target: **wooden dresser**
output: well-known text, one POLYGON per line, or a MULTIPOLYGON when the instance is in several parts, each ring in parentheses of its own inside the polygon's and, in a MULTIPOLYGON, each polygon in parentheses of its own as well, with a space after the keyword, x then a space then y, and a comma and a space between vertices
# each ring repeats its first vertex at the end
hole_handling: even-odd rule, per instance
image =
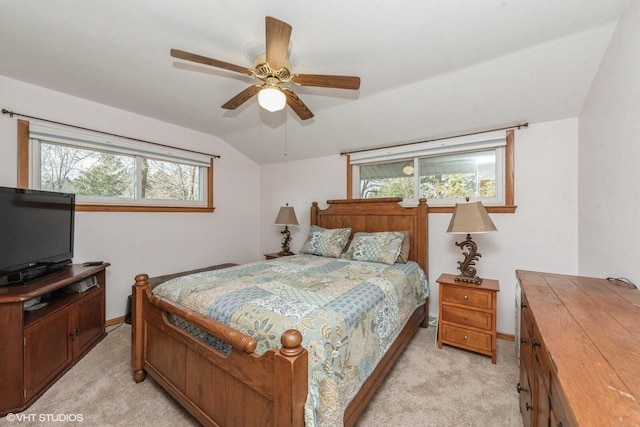
POLYGON ((446 344, 491 356, 492 363, 496 363, 496 329, 498 280, 484 279, 481 284, 477 284, 455 281, 455 275, 449 274, 443 274, 436 280, 439 284, 439 305, 438 344, 439 348, 446 344))
POLYGON ((520 380, 517 386, 520 397, 520 408, 525 426, 640 426, 640 291, 619 283, 601 279, 518 270, 516 274, 521 287, 520 332, 520 380))

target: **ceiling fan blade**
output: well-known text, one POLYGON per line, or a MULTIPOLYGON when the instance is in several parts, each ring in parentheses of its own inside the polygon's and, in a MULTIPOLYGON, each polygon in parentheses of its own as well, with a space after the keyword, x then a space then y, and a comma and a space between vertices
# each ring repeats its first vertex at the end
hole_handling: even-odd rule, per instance
POLYGON ((247 75, 253 76, 254 71, 248 68, 207 57, 176 49, 171 49, 170 53, 172 57, 176 58, 195 62, 216 67, 225 69, 247 75))
POLYGON ((273 70, 279 70, 284 67, 289 44, 292 27, 288 24, 275 18, 267 16, 265 19, 266 27, 266 61, 273 70))
POLYGON ((302 86, 309 86, 333 88, 356 90, 358 90, 360 86, 360 78, 353 76, 322 75, 315 74, 296 74, 291 80, 294 84, 302 86))
POLYGON ((261 87, 260 85, 253 85, 245 89, 232 98, 223 105, 221 107, 225 109, 233 110, 237 108, 245 102, 255 95, 260 91, 261 87))
POLYGON ((285 94, 287 98, 287 103, 302 120, 306 120, 315 116, 302 101, 294 92, 287 88, 282 88, 282 90, 285 94))

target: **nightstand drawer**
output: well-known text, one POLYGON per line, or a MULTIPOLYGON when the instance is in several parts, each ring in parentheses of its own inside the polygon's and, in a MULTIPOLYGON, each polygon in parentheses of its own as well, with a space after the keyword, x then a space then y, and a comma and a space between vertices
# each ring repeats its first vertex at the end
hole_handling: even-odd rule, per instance
POLYGON ((462 347, 466 347, 484 352, 492 352, 492 335, 489 333, 478 332, 442 323, 442 327, 443 341, 451 342, 462 347))
POLYGON ((491 310, 493 309, 492 300, 493 302, 493 292, 488 291, 473 289, 467 287, 445 286, 443 289, 441 297, 444 302, 459 304, 491 310))
POLYGON ((462 325, 471 326, 490 331, 492 330, 492 313, 481 312, 468 309, 450 306, 443 306, 442 320, 462 325))

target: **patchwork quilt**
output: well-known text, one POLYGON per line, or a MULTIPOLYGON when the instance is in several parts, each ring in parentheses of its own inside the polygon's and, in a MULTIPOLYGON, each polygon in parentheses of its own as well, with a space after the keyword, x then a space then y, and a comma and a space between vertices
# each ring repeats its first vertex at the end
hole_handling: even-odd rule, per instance
MULTIPOLYGON (((422 304, 429 293, 427 278, 416 262, 388 264, 308 255, 296 255, 175 278, 155 287, 152 293, 176 302, 255 338, 257 342, 256 353, 261 354, 270 349, 280 347, 280 336, 285 330, 294 328, 302 333, 304 347, 308 350, 309 364, 309 390, 305 407, 305 422, 307 426, 343 426, 343 412, 395 339, 415 309, 422 304)), ((172 318, 174 322, 224 353, 229 354, 231 347, 179 318, 172 318)))

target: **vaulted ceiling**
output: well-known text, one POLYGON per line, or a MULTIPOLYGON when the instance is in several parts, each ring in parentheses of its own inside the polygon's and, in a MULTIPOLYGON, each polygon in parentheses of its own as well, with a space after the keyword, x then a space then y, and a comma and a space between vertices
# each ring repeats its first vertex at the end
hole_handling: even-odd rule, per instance
POLYGON ((260 164, 325 156, 356 149, 418 141, 527 122, 534 123, 578 116, 614 28, 630 0, 409 0, 398 2, 375 0, 330 0, 318 1, 270 0, 217 1, 137 0, 0 0, 0 74, 5 76, 217 136, 260 164), (361 88, 357 91, 295 86, 296 92, 316 116, 303 122, 289 108, 272 114, 260 108, 255 97, 232 112, 219 107, 256 80, 252 77, 172 58, 168 51, 176 48, 251 68, 255 57, 265 51, 265 18, 268 14, 293 26, 289 54, 293 72, 361 76, 361 88))

